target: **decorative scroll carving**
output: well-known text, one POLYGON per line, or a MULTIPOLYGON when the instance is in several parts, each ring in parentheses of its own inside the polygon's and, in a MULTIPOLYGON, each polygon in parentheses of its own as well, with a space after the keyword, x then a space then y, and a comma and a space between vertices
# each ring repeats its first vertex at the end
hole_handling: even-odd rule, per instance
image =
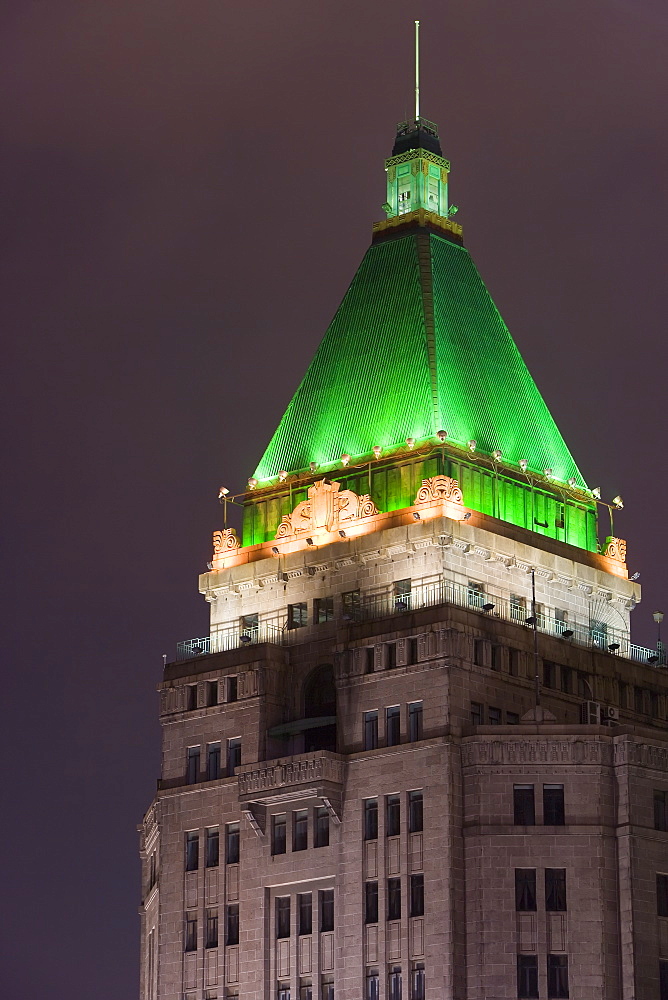
POLYGON ((226 552, 237 549, 240 543, 234 528, 227 528, 221 531, 219 530, 213 532, 213 545, 214 553, 226 552))
POLYGON ((627 545, 626 540, 612 536, 606 538, 603 550, 603 555, 622 563, 626 563, 626 555, 627 545))
POLYGON ((443 475, 437 475, 437 476, 423 480, 415 500, 415 504, 430 502, 436 500, 447 500, 454 503, 461 504, 463 503, 462 491, 457 480, 451 478, 443 475))
POLYGON ((276 534, 276 538, 298 535, 324 528, 329 531, 337 530, 351 521, 377 514, 378 511, 369 495, 358 495, 348 490, 340 491, 340 483, 321 479, 308 488, 308 499, 299 503, 291 513, 283 517, 276 534))

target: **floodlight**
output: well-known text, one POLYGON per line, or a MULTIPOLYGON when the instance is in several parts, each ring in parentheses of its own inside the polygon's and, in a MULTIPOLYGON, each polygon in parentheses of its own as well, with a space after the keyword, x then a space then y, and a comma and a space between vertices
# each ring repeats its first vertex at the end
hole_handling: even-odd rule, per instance
POLYGON ((377 460, 378 459, 382 451, 382 447, 379 445, 374 445, 372 451, 377 460))
POLYGON ((468 446, 469 449, 472 453, 476 451, 477 443, 476 439, 472 439, 467 442, 468 446))
POLYGON ((440 431, 437 431, 436 435, 440 442, 442 443, 446 440, 447 436, 447 432, 443 430, 438 430, 440 431))
POLYGON ((616 652, 620 648, 620 644, 618 643, 612 643, 608 645, 608 650, 612 652, 616 652))
POLYGON ((273 546, 271 550, 273 554, 278 555, 279 553, 279 549, 277 546, 273 546))
POLYGON ((463 520, 468 520, 471 518, 472 514, 473 513, 469 511, 464 514, 463 520))
POLYGON ((415 511, 412 516, 417 521, 421 520, 421 516, 419 512, 415 511))
POLYGON ((347 454, 343 454, 340 458, 341 463, 345 468, 349 464, 351 456, 347 454))
POLYGON ((574 630, 567 629, 562 632, 562 637, 567 638, 567 639, 572 638, 574 634, 574 630))
POLYGON ((316 471, 318 467, 318 463, 314 462, 310 462, 309 464, 309 468, 312 474, 316 471))
POLYGON ((617 496, 613 498, 613 503, 617 509, 623 509, 624 504, 623 503, 622 496, 618 495, 617 496))
POLYGON ((599 487, 594 487, 591 492, 594 497, 594 498, 599 499, 601 498, 601 488, 599 487))
POLYGON ((494 609, 496 604, 492 603, 486 603, 482 605, 482 610, 488 612, 494 609))
POLYGON ((553 474, 553 470, 550 468, 545 468, 543 471, 545 478, 550 478, 553 474))
POLYGON ((573 477, 572 477, 568 479, 568 485, 572 488, 574 488, 577 484, 577 480, 573 477))
POLYGON ((493 451, 492 456, 495 461, 500 461, 502 457, 502 451, 497 449, 493 451))
POLYGON ((248 479, 248 485, 250 489, 252 489, 256 488, 258 484, 258 480, 254 477, 252 477, 248 479))
POLYGON ((414 448, 415 444, 415 438, 409 436, 406 440, 406 444, 411 451, 414 448))
POLYGON ((284 482, 287 478, 288 474, 288 472, 284 470, 283 471, 279 471, 278 477, 280 482, 284 482))
POLYGON ((222 486, 219 488, 218 499, 220 499, 228 495, 230 491, 229 490, 228 488, 222 486))
POLYGON ((338 533, 341 538, 343 538, 347 537, 346 532, 345 530, 341 529, 340 529, 338 533))
POLYGON ((245 633, 240 636, 240 640, 242 643, 247 644, 251 642, 252 638, 249 634, 245 633))
POLYGON ((640 572, 636 572, 629 578, 633 581, 637 581, 640 577, 640 572))
POLYGON ((307 536, 306 541, 309 546, 313 546, 315 543, 312 537, 308 537, 307 536))
POLYGON ((526 459, 522 459, 519 461, 519 465, 523 473, 527 471, 528 464, 528 462, 526 459))
POLYGON ((532 626, 536 625, 537 621, 537 617, 533 615, 530 616, 526 618, 525 617, 524 623, 527 625, 532 626))

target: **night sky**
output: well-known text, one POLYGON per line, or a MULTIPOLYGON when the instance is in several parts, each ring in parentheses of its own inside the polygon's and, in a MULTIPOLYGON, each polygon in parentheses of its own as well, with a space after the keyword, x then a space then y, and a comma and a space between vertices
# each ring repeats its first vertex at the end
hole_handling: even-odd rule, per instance
POLYGON ((366 250, 385 198, 383 160, 391 151, 395 125, 412 111, 412 18, 423 20, 422 112, 439 124, 444 154, 452 161, 451 194, 475 260, 588 483, 626 502, 614 526, 628 541, 630 570, 642 572, 643 603, 632 615, 635 642, 654 644, 653 610, 668 608, 663 562, 666 548, 666 339, 668 10, 665 0, 444 0, 436 2, 321 0, 159 0, 8 0, 0 11, 3 223, 4 439, 4 750, 3 994, 14 999, 135 1000, 138 994, 139 875, 136 826, 153 795, 159 766, 156 683, 178 640, 207 633, 207 606, 197 591, 197 577, 211 557, 211 531, 223 525, 217 487, 244 487, 366 250))

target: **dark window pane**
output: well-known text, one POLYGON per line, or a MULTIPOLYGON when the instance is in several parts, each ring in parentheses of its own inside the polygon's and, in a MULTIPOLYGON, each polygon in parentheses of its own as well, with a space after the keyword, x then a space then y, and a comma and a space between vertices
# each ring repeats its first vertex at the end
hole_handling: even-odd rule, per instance
POLYGON ((425 1000, 425 974, 424 965, 421 963, 416 963, 412 973, 411 994, 411 1000, 425 1000))
POLYGON ((192 871, 197 870, 199 863, 199 832, 190 832, 186 834, 185 853, 185 867, 186 871, 192 871))
POLYGON ((196 917, 187 917, 185 927, 185 935, 184 950, 188 952, 197 950, 197 921, 196 917))
POLYGON ((656 878, 657 886, 657 915, 664 917, 668 917, 668 874, 657 874, 656 878))
POLYGON ((189 685, 187 691, 187 710, 191 711, 197 709, 197 685, 189 685))
POLYGON ((308 622, 307 609, 307 602, 301 602, 288 605, 287 629, 293 629, 306 626, 308 622))
POLYGON ((656 830, 663 831, 668 831, 668 793, 660 790, 654 790, 654 826, 656 830))
POLYGON ((415 874, 410 876, 410 916, 420 916, 424 915, 424 874, 415 874))
POLYGON ((237 676, 231 676, 227 678, 227 702, 232 703, 236 702, 238 698, 238 681, 237 676))
POLYGON ((333 597, 315 599, 314 604, 314 622, 317 624, 333 620, 334 616, 334 602, 333 597))
POLYGON ((659 1000, 668 1000, 668 961, 660 961, 659 965, 660 983, 659 1000))
POLYGON ((548 997, 558 1000, 569 997, 568 981, 568 957, 565 955, 547 955, 547 979, 548 997))
POLYGON ((235 738, 227 740, 227 775, 230 776, 234 775, 236 768, 240 766, 241 762, 241 738, 235 738))
POLYGON ((210 707, 217 705, 218 701, 218 680, 210 682, 207 682, 207 706, 210 707))
POLYGON ((386 709, 386 746, 392 746, 400 744, 400 710, 399 706, 393 706, 386 709))
POLYGON ((564 785, 543 785, 543 821, 545 825, 564 825, 565 821, 564 804, 564 785))
POLYGON ((490 706, 488 709, 488 725, 500 725, 502 721, 502 713, 500 708, 490 706))
POLYGON ((298 907, 299 929, 298 933, 302 935, 312 934, 312 893, 303 893, 298 895, 298 907))
POLYGON ((226 909, 226 945, 237 945, 239 942, 239 904, 229 904, 226 909))
POLYGON ((367 881, 365 884, 365 895, 364 900, 365 910, 364 915, 365 923, 378 923, 378 881, 367 881))
POLYGON ((423 739, 423 702, 412 702, 408 706, 409 738, 409 742, 415 742, 423 739))
POLYGON ((387 920, 399 920, 401 917, 401 880, 398 878, 389 878, 387 881, 387 920))
POLYGON ((537 1000, 538 996, 538 961, 536 955, 517 955, 517 996, 523 1000, 537 1000))
POLYGON ((514 825, 535 825, 535 812, 534 789, 534 785, 514 785, 514 825))
POLYGON ((476 726, 484 724, 484 706, 480 703, 471 702, 471 724, 476 726))
POLYGON ((370 750, 378 748, 378 711, 364 712, 364 750, 370 750))
POLYGON ((342 594, 342 616, 345 621, 358 620, 360 616, 360 590, 348 592, 342 594))
POLYGON ((290 936, 290 897, 278 897, 276 900, 276 938, 286 938, 290 936))
POLYGON ((320 931, 334 931, 334 889, 328 890, 324 890, 319 893, 320 911, 320 931))
POLYGON ((389 975, 388 988, 388 1000, 402 1000, 402 982, 401 967, 393 967, 389 975))
POLYGON ((408 793, 408 810, 409 832, 421 832, 423 829, 423 793, 420 791, 412 791, 408 793))
POLYGON ((502 655, 502 649, 500 646, 492 645, 491 650, 491 666, 493 670, 497 671, 501 671, 502 655))
POLYGON ((186 784, 192 784, 199 781, 200 762, 200 747, 189 747, 187 753, 186 780, 186 784))
POLYGON ((379 1000, 379 977, 378 972, 374 970, 374 971, 367 973, 366 979, 365 1000, 379 1000))
POLYGON ((240 624, 241 628, 241 634, 250 637, 253 641, 257 641, 259 626, 259 616, 257 612, 249 615, 242 616, 240 624))
POLYGON ((329 846, 329 823, 330 819, 328 810, 324 807, 318 807, 315 811, 314 845, 316 848, 329 846))
POLYGON ((205 948, 211 948, 218 946, 218 910, 207 910, 206 914, 205 937, 205 948))
POLYGON ((218 828, 212 828, 207 830, 206 837, 206 854, 205 861, 206 867, 216 867, 219 863, 219 832, 218 828))
POLYGON ((400 832, 400 795, 391 795, 386 797, 386 836, 398 836, 400 832))
POLYGON ((378 836, 378 800, 374 798, 365 800, 364 805, 364 840, 375 840, 378 836))
POLYGON ((395 609, 399 611, 409 610, 411 605, 411 579, 403 579, 394 583, 394 593, 395 609))
POLYGON ((396 668, 397 664, 397 645, 394 641, 385 645, 386 657, 386 668, 389 670, 396 668))
POLYGON ((290 988, 289 984, 285 983, 279 983, 277 989, 277 1000, 290 1000, 290 988))
POLYGON ((520 721, 520 717, 518 713, 507 711, 506 714, 506 723, 509 725, 518 725, 520 721))
POLYGON ((563 912, 567 910, 566 889, 566 870, 547 868, 545 871, 545 906, 547 911, 552 912, 563 912))
POLYGON ((571 670, 567 667, 562 665, 560 669, 561 683, 561 689, 563 693, 571 693, 572 687, 571 670))
POLYGON ((229 823, 226 828, 226 864, 235 864, 239 862, 240 848, 240 829, 238 823, 229 823))
POLYGON ((308 810, 300 810, 293 812, 293 851, 297 851, 306 850, 308 846, 308 810))
POLYGON ((272 817, 272 855, 286 854, 286 814, 279 814, 272 817))
POLYGON ((221 743, 214 743, 207 746, 207 780, 215 780, 221 776, 221 743))
POLYGON ((515 910, 521 912, 536 911, 537 907, 536 902, 536 869, 515 869, 515 910))

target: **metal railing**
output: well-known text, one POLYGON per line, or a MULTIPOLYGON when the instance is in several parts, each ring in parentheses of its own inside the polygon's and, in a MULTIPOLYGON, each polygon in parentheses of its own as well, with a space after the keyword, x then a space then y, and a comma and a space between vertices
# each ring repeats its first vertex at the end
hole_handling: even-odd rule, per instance
MULTIPOLYGON (((370 621, 431 607, 453 605, 471 610, 483 615, 517 623, 531 629, 535 625, 530 611, 517 602, 450 581, 442 579, 432 583, 415 585, 408 592, 371 594, 362 592, 344 595, 340 618, 345 623, 370 621)), ((666 657, 663 649, 656 650, 631 643, 628 631, 617 629, 601 621, 582 622, 568 621, 541 610, 536 616, 535 626, 539 632, 558 637, 576 645, 608 651, 627 659, 665 667, 666 657)), ((267 642, 278 645, 299 641, 302 634, 301 629, 267 623, 262 623, 251 628, 244 628, 240 625, 217 631, 210 636, 187 640, 177 644, 177 660, 240 648, 246 645, 267 642)))

